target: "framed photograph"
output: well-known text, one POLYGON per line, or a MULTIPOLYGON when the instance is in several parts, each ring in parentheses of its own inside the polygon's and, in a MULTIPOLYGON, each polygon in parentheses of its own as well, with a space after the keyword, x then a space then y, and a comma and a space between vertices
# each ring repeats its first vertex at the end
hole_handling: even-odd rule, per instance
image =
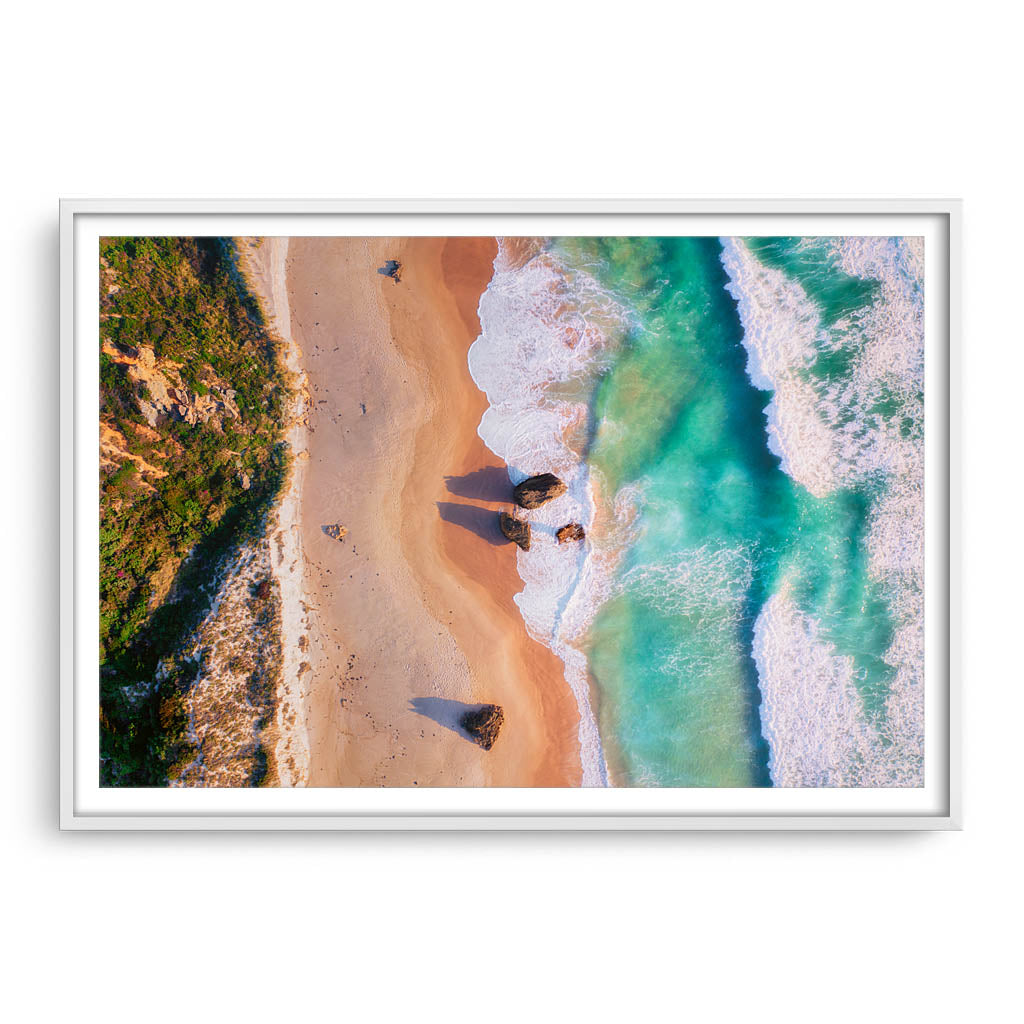
POLYGON ((960 827, 956 432, 961 208, 956 200, 494 200, 490 201, 64 201, 61 206, 61 828, 82 829, 928 829, 960 827))

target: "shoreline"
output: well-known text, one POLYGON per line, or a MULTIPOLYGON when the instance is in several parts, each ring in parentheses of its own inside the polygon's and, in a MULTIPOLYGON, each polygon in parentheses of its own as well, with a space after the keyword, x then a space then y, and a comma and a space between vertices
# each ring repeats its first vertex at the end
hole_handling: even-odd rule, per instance
POLYGON ((306 558, 303 584, 309 611, 304 641, 309 675, 304 719, 310 739, 309 785, 417 785, 567 786, 580 784, 578 711, 558 657, 529 636, 512 596, 521 588, 513 547, 497 530, 497 510, 512 499, 505 465, 485 447, 476 430, 487 402, 468 374, 467 352, 480 330, 475 310, 491 276, 496 243, 493 239, 295 238, 286 257, 291 334, 302 351, 309 389, 309 455, 301 493, 299 529, 306 558), (485 752, 458 731, 461 712, 482 702, 502 705, 507 721, 492 751, 485 752), (404 264, 400 284, 375 271, 390 258, 404 264), (349 531, 341 543, 325 534, 323 527, 338 522, 349 531))
MULTIPOLYGON (((438 422, 450 416, 464 425, 454 437, 452 455, 437 511, 433 518, 436 541, 454 569, 453 577, 442 577, 427 589, 427 601, 443 615, 446 597, 454 600, 466 592, 488 612, 473 620, 455 620, 452 627, 457 643, 477 651, 472 666, 481 679, 497 680, 518 664, 524 671, 520 686, 503 684, 506 715, 510 707, 529 732, 528 742, 535 768, 524 759, 514 766, 497 759, 488 762, 487 785, 579 785, 582 777, 578 734, 579 708, 566 680, 564 662, 549 648, 530 637, 514 597, 524 586, 517 567, 518 548, 504 539, 497 526, 498 511, 511 506, 512 488, 505 463, 485 445, 477 429, 489 402, 470 376, 467 352, 480 333, 478 304, 492 277, 498 247, 495 239, 411 239, 408 256, 431 271, 431 291, 439 298, 447 294, 448 326, 461 321, 461 344, 448 346, 424 345, 418 350, 413 342, 422 338, 403 328, 402 311, 392 312, 392 334, 411 361, 423 360, 430 382, 442 390, 446 382, 459 381, 459 388, 434 396, 434 417, 417 438, 416 470, 405 485, 408 504, 431 485, 429 455, 438 422)), ((415 537, 431 523, 410 521, 403 532, 407 557, 414 566, 420 549, 415 537)), ((429 571, 421 573, 430 582, 429 571)))
POLYGON ((516 601, 529 632, 552 650, 563 664, 563 676, 577 706, 582 786, 599 787, 608 785, 608 769, 598 722, 596 690, 585 645, 587 631, 606 587, 611 555, 607 543, 615 534, 602 540, 593 523, 602 510, 586 455, 593 382, 588 376, 596 350, 608 340, 599 327, 620 327, 620 307, 594 283, 588 290, 589 297, 604 295, 596 307, 582 310, 577 282, 541 238, 501 239, 492 283, 479 302, 483 328, 467 355, 470 374, 479 391, 486 394, 485 415, 478 429, 485 446, 507 465, 515 481, 543 471, 554 472, 565 485, 565 493, 529 514, 534 541, 529 553, 518 551, 513 564, 523 583, 516 601), (556 532, 567 523, 581 523, 588 540, 564 548, 556 539, 556 532))

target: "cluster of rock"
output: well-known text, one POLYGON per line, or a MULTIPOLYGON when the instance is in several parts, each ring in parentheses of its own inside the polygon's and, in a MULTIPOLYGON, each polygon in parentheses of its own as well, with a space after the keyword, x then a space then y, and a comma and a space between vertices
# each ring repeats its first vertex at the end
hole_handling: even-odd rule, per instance
POLYGON ((322 526, 322 531, 329 537, 338 541, 343 541, 348 531, 341 523, 322 526))
POLYGON ((127 376, 134 386, 137 406, 144 419, 152 429, 171 418, 191 425, 212 423, 218 429, 225 418, 239 419, 240 414, 235 401, 236 392, 209 372, 209 379, 202 382, 207 391, 204 395, 192 390, 183 383, 180 372, 181 365, 168 360, 158 360, 153 349, 143 346, 136 349, 122 350, 105 341, 101 350, 115 362, 125 366, 127 376))
MULTIPOLYGON (((515 487, 513 495, 516 505, 525 510, 536 509, 547 502, 563 495, 567 489, 567 485, 552 473, 544 473, 527 478, 515 487)), ((513 509, 511 513, 503 511, 499 513, 499 524, 502 534, 525 551, 529 551, 531 544, 531 528, 529 522, 519 518, 513 509)), ((574 521, 558 529, 556 536, 559 544, 584 540, 585 534, 583 526, 574 521)))
POLYGON ((503 708, 494 704, 485 704, 479 708, 465 713, 460 720, 460 726, 475 742, 485 750, 490 750, 493 745, 504 722, 503 708))
MULTIPOLYGON (((515 487, 513 496, 517 507, 526 510, 535 509, 566 493, 567 485, 552 473, 544 473, 527 478, 515 487)), ((500 705, 486 704, 475 710, 466 712, 460 719, 460 727, 485 750, 491 749, 504 722, 504 714, 500 705)), ((529 551, 531 546, 531 527, 529 522, 518 517, 514 508, 511 512, 503 511, 499 512, 499 524, 502 534, 525 551, 529 551)), ((558 544, 584 540, 585 534, 583 526, 576 522, 570 522, 556 532, 558 544)))
POLYGON ((399 260, 390 259, 385 262, 384 266, 378 268, 378 273, 388 277, 397 283, 401 281, 402 264, 399 260))

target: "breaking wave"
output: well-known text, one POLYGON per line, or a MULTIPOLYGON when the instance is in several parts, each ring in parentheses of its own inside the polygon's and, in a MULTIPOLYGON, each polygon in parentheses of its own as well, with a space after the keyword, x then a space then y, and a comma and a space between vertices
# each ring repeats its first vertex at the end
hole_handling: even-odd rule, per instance
POLYGON ((870 497, 866 543, 870 576, 884 595, 894 627, 884 662, 893 670, 883 715, 867 712, 853 680, 853 660, 837 655, 813 615, 797 606, 785 583, 765 604, 755 626, 755 654, 762 696, 762 729, 771 751, 771 776, 776 785, 830 785, 919 786, 923 784, 924 718, 923 640, 924 592, 924 418, 923 239, 848 237, 824 240, 825 256, 835 270, 878 285, 874 301, 830 323, 796 278, 761 262, 744 240, 724 237, 722 259, 743 325, 748 374, 755 387, 772 393, 766 412, 767 443, 786 473, 818 499, 844 488, 857 488, 870 497))
POLYGON ((628 312, 585 271, 568 267, 539 242, 529 246, 524 239, 500 240, 494 275, 479 304, 481 334, 468 352, 471 376, 490 402, 477 431, 487 446, 505 462, 513 484, 540 472, 553 472, 567 484, 567 493, 531 512, 532 543, 530 553, 518 551, 518 571, 525 587, 515 598, 530 635, 552 649, 564 662, 566 678, 580 710, 579 736, 584 786, 608 785, 607 769, 591 701, 587 659, 580 645, 598 607, 607 598, 622 531, 627 530, 634 514, 633 492, 607 496, 584 459, 590 424, 589 399, 598 376, 608 364, 628 328, 628 312), (582 523, 589 537, 580 545, 558 546, 554 532, 570 521, 582 523), (602 520, 601 539, 595 538, 594 519, 602 520))

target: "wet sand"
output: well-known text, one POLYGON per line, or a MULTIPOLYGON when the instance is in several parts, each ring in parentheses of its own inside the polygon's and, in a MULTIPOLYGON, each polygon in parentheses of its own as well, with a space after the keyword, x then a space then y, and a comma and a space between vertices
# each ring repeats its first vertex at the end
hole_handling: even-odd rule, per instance
POLYGON ((496 510, 509 502, 510 489, 504 467, 475 433, 487 402, 468 374, 466 351, 480 331, 475 308, 489 279, 496 246, 493 239, 431 239, 292 238, 288 247, 287 278, 292 334, 303 354, 310 399, 307 464, 302 482, 299 529, 305 561, 303 584, 309 630, 301 639, 308 695, 304 716, 310 751, 309 786, 562 786, 579 784, 578 712, 558 658, 528 635, 512 597, 521 587, 513 548, 498 532, 496 510), (461 712, 482 702, 502 705, 506 725, 489 753, 468 740, 456 724, 461 712), (400 284, 376 272, 390 258, 403 264, 400 284), (339 522, 349 531, 342 542, 329 537, 322 528, 339 522))

